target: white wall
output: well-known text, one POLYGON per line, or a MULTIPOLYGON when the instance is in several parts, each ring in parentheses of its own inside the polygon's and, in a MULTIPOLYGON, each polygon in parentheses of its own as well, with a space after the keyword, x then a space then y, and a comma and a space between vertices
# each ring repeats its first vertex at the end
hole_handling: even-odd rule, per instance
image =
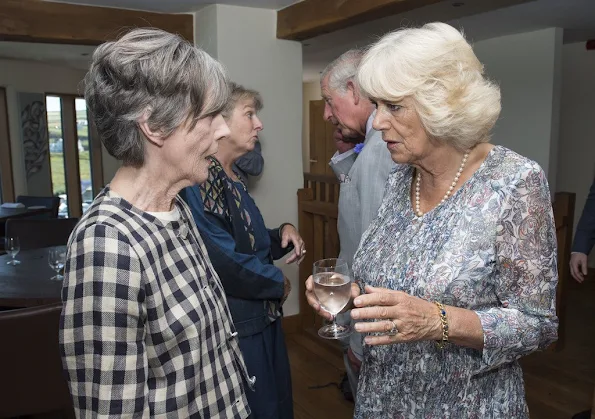
POLYGON ((309 172, 310 168, 309 158, 310 154, 310 114, 309 109, 310 101, 323 99, 321 96, 320 81, 312 82, 303 83, 303 118, 302 139, 303 169, 304 172, 309 172))
MULTIPOLYGON (((575 227, 579 219, 595 173, 595 51, 587 51, 583 42, 563 46, 563 63, 562 94, 560 118, 560 140, 558 157, 557 191, 576 192, 575 227)), ((595 254, 592 254, 590 266, 595 267, 595 254)))
MULTIPOLYGON (((28 194, 23 157, 23 151, 19 129, 19 120, 17 98, 17 92, 48 93, 83 94, 81 82, 85 75, 85 71, 62 66, 45 64, 40 62, 0 59, 0 86, 6 87, 7 95, 8 115, 15 188, 15 195, 28 194)), ((104 150, 103 155, 104 181, 108 183, 120 164, 104 150)))
MULTIPOLYGON (((252 187, 251 192, 267 224, 271 228, 287 221, 297 226, 297 190, 303 185, 302 168, 302 56, 301 43, 276 39, 276 11, 225 5, 212 5, 198 11, 195 16, 195 42, 226 66, 233 80, 250 88, 258 90, 263 95, 264 107, 260 114, 264 127, 261 135, 262 149, 265 165, 262 176, 252 187)), ((299 313, 298 286, 298 273, 297 265, 278 264, 293 284, 293 291, 285 305, 285 315, 299 313)))
POLYGON ((217 38, 218 24, 217 18, 218 12, 218 8, 215 4, 204 8, 194 14, 194 26, 195 34, 194 38, 195 44, 199 46, 214 58, 218 58, 218 36, 217 38))
POLYGON ((557 28, 549 28, 543 30, 500 37, 474 43, 474 49, 479 59, 485 66, 486 74, 500 84, 502 95, 502 112, 495 128, 492 143, 503 145, 538 162, 547 174, 552 192, 556 190, 556 154, 559 131, 558 122, 561 80, 561 55, 563 30, 557 28))

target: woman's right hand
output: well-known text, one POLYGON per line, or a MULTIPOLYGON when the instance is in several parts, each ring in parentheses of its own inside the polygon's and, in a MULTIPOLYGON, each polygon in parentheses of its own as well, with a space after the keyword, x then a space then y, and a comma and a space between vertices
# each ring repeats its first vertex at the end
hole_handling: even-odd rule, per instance
MULTIPOLYGON (((305 293, 307 300, 308 304, 321 316, 328 320, 332 320, 332 315, 321 307, 315 294, 314 293, 314 283, 313 276, 311 276, 305 281, 306 289, 305 293)), ((352 304, 353 299, 360 295, 360 287, 355 283, 351 283, 352 290, 352 294, 350 303, 348 305, 352 304)))

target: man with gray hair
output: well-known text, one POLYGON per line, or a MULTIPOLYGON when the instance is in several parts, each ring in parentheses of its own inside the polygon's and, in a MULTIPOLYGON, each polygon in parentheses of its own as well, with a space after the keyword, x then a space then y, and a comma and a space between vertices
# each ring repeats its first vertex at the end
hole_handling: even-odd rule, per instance
MULTIPOLYGON (((372 123, 375 113, 375 105, 366 97, 362 96, 355 77, 360 62, 365 51, 361 49, 354 49, 346 52, 328 65, 322 74, 321 83, 322 96, 325 101, 324 118, 337 127, 335 138, 338 150, 332 158, 330 165, 341 182, 338 209, 338 229, 340 241, 340 258, 346 261, 350 268, 362 235, 376 216, 382 200, 389 172, 394 168, 394 163, 380 133, 372 128, 372 123)), ((344 358, 351 389, 354 397, 356 393, 359 370, 363 356, 361 334, 354 332, 350 337, 349 348, 345 350, 344 358)), ((351 322, 349 312, 339 317, 341 323, 351 322)))

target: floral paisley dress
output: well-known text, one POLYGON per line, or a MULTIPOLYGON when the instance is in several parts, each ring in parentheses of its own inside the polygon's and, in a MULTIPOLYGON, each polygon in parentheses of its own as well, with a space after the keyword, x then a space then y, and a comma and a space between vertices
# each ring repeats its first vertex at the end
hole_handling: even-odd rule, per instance
POLYGON ((556 340, 558 323, 555 311, 555 296, 558 277, 556 237, 550 194, 545 174, 536 163, 500 146, 495 146, 472 177, 446 201, 421 217, 416 217, 412 209, 410 191, 414 169, 409 166, 398 166, 389 177, 385 197, 377 217, 363 236, 353 266, 355 278, 364 284, 398 290, 424 299, 475 311, 480 319, 484 334, 484 350, 480 351, 451 344, 442 350, 429 341, 364 348, 364 360, 359 383, 355 418, 422 418, 426 419, 463 418, 528 418, 522 371, 516 359, 546 346, 556 340))

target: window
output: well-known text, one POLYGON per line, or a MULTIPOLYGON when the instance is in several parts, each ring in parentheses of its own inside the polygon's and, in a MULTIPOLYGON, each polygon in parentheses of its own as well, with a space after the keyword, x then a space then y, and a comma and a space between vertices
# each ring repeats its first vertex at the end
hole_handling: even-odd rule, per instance
POLYGON ((93 140, 93 128, 90 124, 84 99, 70 95, 46 95, 46 101, 49 137, 49 145, 52 177, 52 190, 54 195, 61 198, 59 217, 78 217, 87 210, 103 183, 103 177, 101 153, 101 145, 93 140))
POLYGON ((60 97, 54 96, 46 96, 46 105, 48 134, 52 188, 52 195, 61 197, 61 202, 59 210, 59 217, 64 218, 69 216, 67 200, 66 181, 64 155, 64 147, 62 123, 62 106, 60 97))
POLYGON ((99 192, 93 189, 90 145, 89 136, 89 127, 86 104, 85 100, 81 98, 75 98, 77 136, 78 142, 77 142, 79 161, 82 204, 82 213, 86 212, 94 197, 99 192))

